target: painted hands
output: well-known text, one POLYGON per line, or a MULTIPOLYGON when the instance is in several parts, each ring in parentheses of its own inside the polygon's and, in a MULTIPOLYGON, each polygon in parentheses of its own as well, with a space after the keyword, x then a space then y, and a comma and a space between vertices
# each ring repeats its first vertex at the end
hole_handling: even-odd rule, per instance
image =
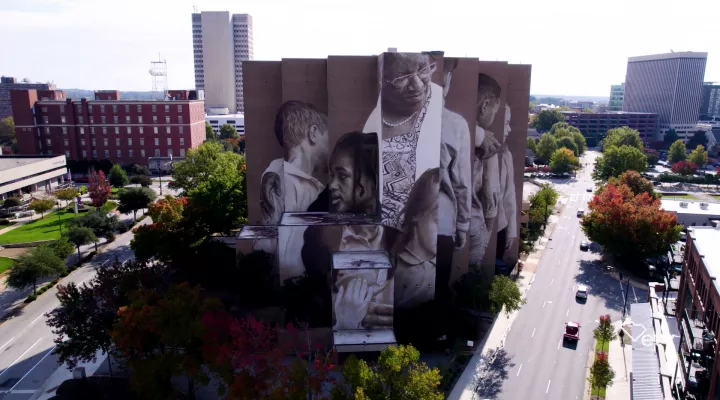
POLYGON ((357 278, 350 281, 346 288, 342 286, 340 287, 335 300, 335 313, 336 323, 334 328, 338 330, 349 329, 359 329, 361 323, 366 316, 373 295, 374 289, 368 286, 367 280, 357 278))

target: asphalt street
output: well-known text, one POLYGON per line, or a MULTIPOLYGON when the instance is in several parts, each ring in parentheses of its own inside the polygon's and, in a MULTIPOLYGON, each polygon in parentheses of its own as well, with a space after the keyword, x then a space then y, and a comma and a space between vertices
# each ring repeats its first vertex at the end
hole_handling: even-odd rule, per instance
MULTIPOLYGON (((624 304, 625 284, 605 273, 600 262, 600 249, 594 244, 588 252, 581 251, 579 247, 582 240, 587 240, 581 230, 577 213, 578 209, 586 209, 592 194, 586 190, 594 187, 590 174, 598 153, 588 152, 580 162, 587 165, 573 179, 549 180, 561 194, 560 201, 565 205, 561 213, 552 218, 558 218, 556 227, 538 265, 533 283, 526 299, 527 303, 522 307, 506 338, 504 347, 498 354, 485 378, 477 388, 480 399, 582 399, 586 380, 586 364, 594 343, 592 331, 596 328, 601 315, 609 314, 614 322, 621 318, 624 304), (575 346, 563 342, 562 337, 567 320, 581 324, 580 339, 575 346), (587 301, 576 300, 575 293, 578 283, 590 287, 587 301)), ((628 289, 628 311, 630 303, 646 301, 647 292, 632 287, 628 289)))
MULTIPOLYGON (((53 341, 54 337, 51 328, 47 326, 45 314, 60 305, 56 297, 57 289, 52 288, 22 310, 21 314, 8 320, 0 325, 0 399, 15 400, 29 399, 42 385, 49 376, 59 367, 57 357, 51 353, 55 346, 53 341)), ((71 282, 79 284, 93 279, 97 269, 114 261, 115 257, 122 262, 135 256, 129 246, 133 233, 129 231, 116 237, 115 241, 107 245, 106 250, 87 264, 60 281, 62 285, 71 282)), ((142 221, 148 222, 149 218, 142 221)))

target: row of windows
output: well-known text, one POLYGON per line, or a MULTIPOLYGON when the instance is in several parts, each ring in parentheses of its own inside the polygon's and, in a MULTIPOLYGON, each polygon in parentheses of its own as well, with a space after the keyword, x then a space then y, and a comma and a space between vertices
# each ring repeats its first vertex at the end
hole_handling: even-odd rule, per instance
MULTIPOLYGON (((115 140, 115 146, 121 146, 121 141, 118 137, 115 140)), ((109 146, 109 141, 106 137, 103 141, 103 146, 109 146)), ((139 138, 139 144, 144 147, 145 143, 144 138, 139 138)), ((69 147, 69 143, 68 139, 63 139, 63 143, 65 147, 69 147)), ((184 146, 185 143, 184 138, 179 138, 179 145, 184 146)), ((47 138, 46 141, 47 146, 51 146, 53 141, 49 138, 47 138)), ((132 146, 133 143, 132 138, 128 138, 127 141, 128 146, 132 146)), ((154 145, 158 146, 160 141, 159 138, 154 138, 154 145)), ((96 139, 92 137, 91 142, 91 146, 96 146, 96 139)), ((85 139, 81 139, 80 144, 85 147, 87 143, 85 139)), ((170 146, 172 145, 172 138, 167 138, 167 145, 170 146)), ((42 141, 38 140, 39 145, 42 145, 42 141)))
MULTIPOLYGON (((120 123, 119 116, 113 116, 112 123, 116 124, 120 123)), ((101 116, 100 123, 104 124, 109 122, 106 116, 101 116)), ((125 116, 124 123, 132 123, 130 116, 125 116)), ((78 123, 83 125, 84 121, 83 116, 78 116, 78 123)), ((46 124, 50 123, 48 116, 44 116, 42 121, 46 124)), ((94 125, 95 121, 93 116, 89 116, 89 123, 94 125)), ((143 116, 137 116, 137 123, 143 123, 143 116)), ((171 116, 165 116, 165 123, 171 123, 171 116)), ((177 123, 183 123, 183 116, 177 116, 177 123)), ((65 116, 61 116, 60 121, 61 124, 65 124, 66 120, 65 116)), ((153 123, 158 123, 158 117, 153 115, 152 120, 153 123)))
MULTIPOLYGON (((154 157, 161 157, 160 149, 154 149, 154 157)), ((134 157, 134 151, 128 149, 127 154, 130 158, 134 157)), ((82 149, 82 158, 87 160, 87 151, 82 149)), ((104 150, 104 157, 109 159, 110 155, 109 150, 104 150)), ((167 149, 167 157, 172 157, 173 153, 172 149, 167 149)), ((141 148, 140 153, 140 157, 145 157, 146 155, 145 150, 141 148)), ((122 157, 122 150, 116 150, 116 157, 122 157)), ((97 151, 92 149, 92 158, 97 158, 97 151)), ((183 157, 185 156, 185 150, 180 148, 180 156, 183 157)), ((66 157, 70 158, 70 151, 65 151, 66 157)), ((48 151, 49 154, 52 154, 52 151, 48 151)))
MULTIPOLYGON (((76 108, 78 114, 82 114, 82 106, 77 103, 76 108)), ((106 105, 99 105, 100 113, 105 113, 106 105)), ((117 113, 119 105, 111 105, 113 113, 117 113)), ((125 103, 124 108, 125 112, 130 112, 130 105, 125 103)), ((152 104, 151 106, 152 112, 157 112, 157 104, 152 104)), ((65 112, 65 106, 60 104, 59 109, 61 114, 65 112)), ((41 109, 43 113, 48 113, 48 106, 42 106, 41 109)), ((142 112, 143 105, 138 103, 137 108, 137 112, 142 112)), ((170 105, 166 104, 165 103, 164 108, 165 112, 170 112, 170 105)), ((182 113, 182 104, 177 104, 177 111, 182 113)), ((92 111, 93 107, 92 105, 88 105, 88 114, 92 111)), ((46 124, 47 122, 47 117, 44 117, 46 124)), ((66 117, 62 117, 63 119, 66 117)))
MULTIPOLYGON (((178 126, 178 134, 184 134, 184 126, 178 126)), ((133 134, 133 127, 125 127, 128 134, 133 134)), ((84 135, 85 133, 85 127, 79 127, 79 134, 84 135)), ((108 134, 108 127, 102 127, 102 134, 108 134)), ((114 134, 120 134, 120 127, 114 127, 114 134)), ((144 127, 137 127, 138 133, 143 134, 144 132, 144 127)), ((153 133, 158 135, 159 131, 159 127, 153 127, 153 133)), ((43 131, 47 134, 50 134, 50 127, 45 127, 43 131)), ((67 136, 67 127, 62 127, 62 133, 67 136)), ((90 127, 90 134, 95 135, 95 127, 90 127)), ((169 134, 171 133, 171 127, 167 126, 166 129, 166 133, 169 134)), ((37 134, 40 135, 40 131, 38 130, 37 134)))

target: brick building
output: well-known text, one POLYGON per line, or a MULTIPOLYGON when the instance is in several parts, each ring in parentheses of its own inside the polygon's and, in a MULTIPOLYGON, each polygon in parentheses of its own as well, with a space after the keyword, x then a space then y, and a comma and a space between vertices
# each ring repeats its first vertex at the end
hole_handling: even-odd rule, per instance
POLYGON ((624 126, 627 126, 638 131, 642 140, 647 143, 653 141, 657 135, 658 131, 658 114, 652 113, 626 112, 616 112, 590 113, 570 111, 564 111, 565 119, 567 123, 579 129, 586 138, 589 146, 592 147, 597 143, 604 138, 608 130, 624 126))
MULTIPOLYGON (((55 84, 49 83, 37 83, 18 81, 13 77, 2 76, 0 79, 0 119, 10 116, 12 116, 12 110, 10 98, 10 91, 14 90, 35 89, 39 92, 38 96, 42 97, 41 91, 42 92, 54 91, 56 89, 55 84)), ((64 92, 58 92, 59 94, 64 92)))
MULTIPOLYGON (((124 101, 119 99, 119 91, 96 91, 94 100, 83 99, 76 101, 71 99, 61 100, 59 96, 44 96, 37 90, 13 90, 11 94, 12 108, 16 126, 16 135, 20 154, 64 154, 70 160, 95 159, 107 159, 114 163, 147 165, 149 157, 164 156, 185 156, 187 149, 197 147, 205 140, 204 119, 204 103, 200 100, 192 100, 192 95, 170 96, 171 100, 124 101)), ((177 90, 169 93, 182 93, 177 90)))

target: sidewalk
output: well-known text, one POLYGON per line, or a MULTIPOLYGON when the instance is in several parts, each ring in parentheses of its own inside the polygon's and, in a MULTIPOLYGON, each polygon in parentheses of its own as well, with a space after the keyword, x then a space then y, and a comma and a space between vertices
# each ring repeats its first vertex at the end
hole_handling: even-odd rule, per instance
POLYGON ((621 345, 619 337, 609 343, 608 361, 615 374, 615 378, 612 382, 612 385, 606 388, 606 399, 619 400, 630 399, 631 395, 631 383, 629 378, 632 367, 632 346, 629 344, 621 345))
MULTIPOLYGON (((35 393, 29 400, 46 400, 55 396, 57 388, 66 380, 74 378, 72 370, 69 370, 66 365, 62 365, 55 371, 35 393)), ((107 354, 103 353, 102 350, 98 350, 96 354, 96 362, 78 363, 77 367, 84 367, 87 378, 91 376, 97 371, 107 358, 107 354)))
MULTIPOLYGON (((505 339, 518 313, 517 310, 508 316, 504 309, 496 318, 490 330, 480 343, 468 364, 447 398, 454 400, 474 400, 477 386, 484 377, 495 356, 504 346, 505 339)), ((553 233, 558 221, 557 215, 561 212, 566 203, 559 200, 549 219, 549 223, 543 235, 536 244, 533 252, 529 254, 516 281, 522 294, 522 299, 526 298, 534 279, 536 269, 544 251, 546 245, 553 233)))

